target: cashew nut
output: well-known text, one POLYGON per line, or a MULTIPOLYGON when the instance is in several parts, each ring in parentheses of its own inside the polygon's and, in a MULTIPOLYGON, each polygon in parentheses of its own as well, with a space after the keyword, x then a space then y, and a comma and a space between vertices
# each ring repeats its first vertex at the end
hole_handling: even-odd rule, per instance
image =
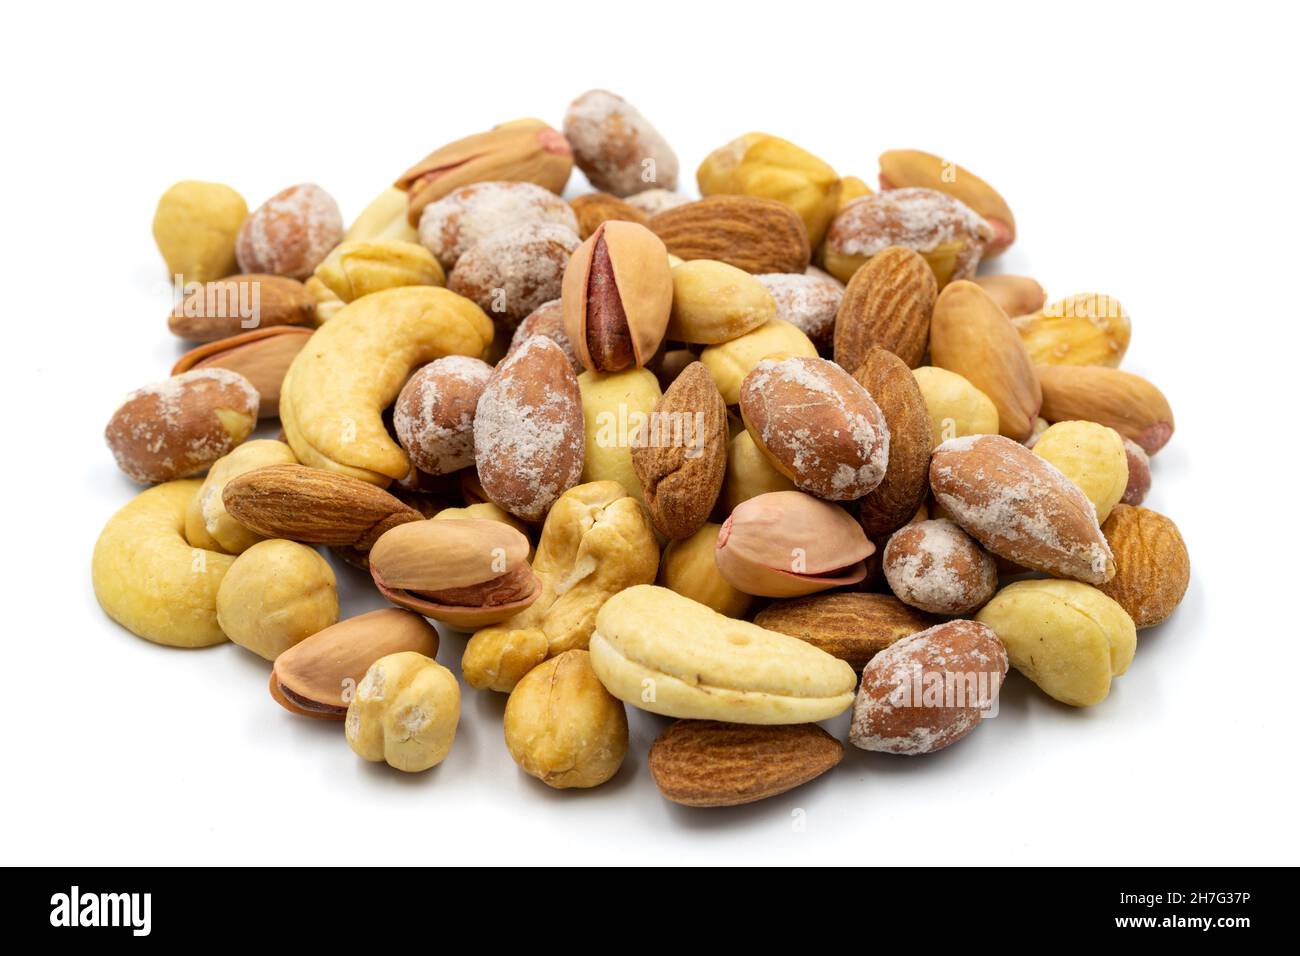
POLYGON ((108 520, 96 544, 92 560, 92 581, 97 598, 108 615, 132 632, 156 643, 180 647, 211 646, 227 639, 217 623, 216 596, 220 583, 235 558, 218 552, 191 546, 184 537, 186 510, 202 484, 197 480, 179 480, 160 484, 139 494, 108 520))
POLYGON ((493 339, 493 324, 478 306, 456 294, 434 286, 413 286, 386 290, 362 297, 341 310, 315 334, 291 364, 281 388, 280 415, 289 444, 301 462, 312 467, 335 471, 382 486, 409 473, 411 464, 404 450, 391 438, 380 417, 415 368, 446 355, 482 356, 493 339))

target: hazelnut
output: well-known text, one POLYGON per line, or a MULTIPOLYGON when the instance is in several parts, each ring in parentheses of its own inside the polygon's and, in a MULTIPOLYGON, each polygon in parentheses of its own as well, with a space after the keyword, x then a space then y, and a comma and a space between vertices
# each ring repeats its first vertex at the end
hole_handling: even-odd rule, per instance
POLYGON ((218 624, 232 641, 268 660, 273 660, 282 652, 337 621, 339 610, 335 576, 329 564, 312 548, 288 540, 272 539, 255 544, 237 557, 221 582, 216 601, 218 624))

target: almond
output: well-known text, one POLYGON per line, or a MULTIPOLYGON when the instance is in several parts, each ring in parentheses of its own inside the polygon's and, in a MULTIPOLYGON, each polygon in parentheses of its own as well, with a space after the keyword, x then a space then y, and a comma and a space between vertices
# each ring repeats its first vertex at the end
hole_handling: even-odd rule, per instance
POLYGON ((248 330, 290 325, 311 327, 315 322, 315 300, 303 284, 294 279, 268 274, 247 274, 211 281, 193 289, 174 307, 168 319, 169 329, 175 336, 197 342, 209 342, 237 335, 248 330))
POLYGON ((848 592, 834 592, 775 602, 758 613, 754 620, 758 626, 804 640, 851 665, 859 674, 871 658, 897 640, 939 624, 937 618, 905 604, 892 595, 848 592))
POLYGON ((754 274, 779 272, 802 273, 809 264, 810 250, 808 235, 802 219, 789 207, 777 201, 736 195, 719 195, 678 206, 660 213, 650 220, 649 226, 664 242, 671 253, 684 260, 709 259, 722 261, 754 274))
POLYGON ((815 724, 757 726, 698 720, 681 720, 669 726, 652 745, 649 757, 650 772, 662 794, 672 802, 695 807, 731 806, 749 803, 786 792, 815 778, 836 766, 843 757, 843 745, 815 724))
POLYGON ((669 539, 683 539, 695 533, 708 519, 721 490, 726 467, 728 430, 725 404, 708 370, 698 361, 687 366, 658 401, 647 424, 633 441, 632 462, 656 528, 669 539))
POLYGON ((1074 420, 1092 421, 1112 428, 1122 436, 1133 440, 1149 454, 1156 454, 1167 442, 1174 432, 1174 417, 1168 401, 1158 388, 1144 378, 1117 369, 1095 366, 1039 365, 1037 371, 1042 387, 1042 416, 1050 422, 1074 420))
POLYGON ((995 702, 1009 665, 1007 653, 994 630, 975 621, 955 620, 899 640, 874 657, 864 670, 849 732, 850 743, 865 750, 907 755, 934 753, 958 741, 977 727, 983 715, 995 702))
POLYGON ((896 354, 912 369, 921 366, 928 345, 931 319, 939 289, 933 273, 918 252, 902 246, 890 246, 872 257, 855 272, 846 289, 835 320, 834 360, 851 373, 857 369, 873 346, 880 346, 896 354))
POLYGON ((474 443, 478 477, 486 494, 494 503, 528 522, 540 520, 555 500, 580 480, 584 460, 585 436, 581 401, 577 379, 563 350, 550 339, 534 335, 496 366, 479 399, 474 422, 474 443))
POLYGON ((910 521, 924 501, 929 491, 928 474, 932 445, 931 422, 926 402, 915 377, 902 359, 886 349, 877 346, 871 348, 853 377, 870 395, 882 412, 890 437, 890 448, 885 476, 878 486, 863 498, 859 505, 859 519, 868 536, 874 539, 885 537, 910 521))
POLYGON ((640 225, 647 225, 648 218, 644 213, 615 196, 601 192, 577 196, 570 204, 577 218, 579 235, 584 240, 590 237, 599 225, 609 220, 634 222, 640 225))
POLYGON ((1056 468, 1020 444, 1000 436, 978 435, 952 439, 937 447, 931 460, 930 481, 938 504, 957 524, 993 553, 1030 569, 1098 585, 1112 578, 1116 563, 1101 531, 1092 502, 1056 468))
POLYGON ((1190 563, 1187 548, 1175 523, 1167 517, 1149 509, 1121 504, 1115 506, 1102 529, 1115 556, 1116 574, 1109 582, 1099 585, 1099 589, 1123 607, 1138 629, 1159 625, 1170 616, 1185 595, 1190 580, 1190 563))
POLYGON ((992 400, 998 411, 1000 434, 1021 442, 1030 436, 1043 402, 1043 392, 1028 353, 1013 324, 985 291, 973 282, 957 281, 945 288, 936 301, 930 328, 931 364, 961 375, 992 400))
POLYGON ((233 478, 223 487, 222 500, 229 514, 251 531, 267 538, 281 538, 304 543, 353 548, 366 552, 384 532, 399 524, 423 519, 421 513, 375 485, 334 472, 297 465, 274 465, 256 469, 233 478))
POLYGON ((279 401, 282 384, 289 366, 308 341, 314 330, 291 326, 275 326, 258 329, 203 345, 184 354, 173 367, 172 376, 179 375, 192 369, 221 368, 243 375, 253 386, 260 396, 258 415, 262 418, 275 417, 279 414, 279 401))
POLYGON ((890 436, 883 414, 866 390, 835 363, 820 358, 794 357, 780 360, 765 359, 759 362, 741 384, 740 407, 748 432, 776 468, 791 479, 803 491, 828 500, 854 500, 870 492, 882 482, 889 458, 890 436))

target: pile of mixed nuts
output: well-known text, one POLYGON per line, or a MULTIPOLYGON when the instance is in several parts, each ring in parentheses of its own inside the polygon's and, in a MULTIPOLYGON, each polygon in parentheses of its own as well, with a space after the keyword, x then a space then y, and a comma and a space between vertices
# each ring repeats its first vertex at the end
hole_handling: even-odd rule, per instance
POLYGON ((93 586, 105 612, 139 637, 182 648, 232 641, 272 662, 269 695, 292 714, 343 721, 346 740, 361 757, 420 772, 448 757, 460 715, 459 680, 436 660, 440 636, 426 618, 469 634, 460 669, 470 687, 506 693, 504 740, 519 767, 554 788, 599 786, 618 771, 629 745, 625 704, 674 719, 649 751, 651 773, 667 799, 699 807, 744 803, 785 791, 837 765, 844 748, 816 724, 853 708, 849 742, 866 750, 925 755, 958 741, 992 710, 1008 666, 1070 706, 1098 705, 1134 657, 1137 630, 1167 619, 1189 585, 1188 553, 1172 520, 1140 506, 1152 480, 1149 460, 1173 435, 1173 413, 1155 385, 1117 368, 1129 344, 1130 318, 1112 297, 1085 293, 1051 303, 1033 279, 975 272, 1016 240, 1015 218, 999 193, 965 169, 918 150, 882 154, 879 192, 780 137, 751 132, 710 153, 696 172, 702 200, 678 193, 678 159, 663 137, 624 99, 597 89, 570 104, 560 131, 534 119, 514 121, 441 147, 401 175, 345 230, 337 203, 318 185, 291 185, 252 212, 228 185, 179 182, 160 198, 153 231, 170 273, 183 285, 168 327, 194 345, 163 382, 134 391, 111 417, 105 437, 123 472, 148 487, 107 522, 93 553, 93 586), (340 620, 334 569, 318 549, 365 570, 393 608, 340 620), (575 162, 598 192, 561 199, 575 162), (279 417, 280 438, 251 440, 260 418, 279 417))

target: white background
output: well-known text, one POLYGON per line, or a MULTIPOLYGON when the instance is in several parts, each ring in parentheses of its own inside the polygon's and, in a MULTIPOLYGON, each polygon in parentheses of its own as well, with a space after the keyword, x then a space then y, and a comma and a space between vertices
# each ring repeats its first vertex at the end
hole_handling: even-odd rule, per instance
MULTIPOLYGON (((837 862, 842 863, 1296 863, 1296 522, 1297 236, 1294 23, 1281 22, 1285 4, 1078 5, 743 3, 389 5, 366 3, 153 5, 19 6, 7 13, 0 224, 4 271, 3 654, 5 677, 0 857, 11 863, 837 862), (616 780, 592 792, 553 792, 515 769, 500 736, 504 697, 467 689, 453 754, 435 771, 410 777, 357 759, 336 724, 296 719, 269 700, 266 663, 232 645, 192 653, 152 645, 118 628, 98 610, 89 584, 89 554, 103 522, 137 490, 115 468, 100 433, 123 393, 164 376, 183 347, 166 332, 166 274, 149 232, 156 197, 178 178, 230 182, 255 206, 287 184, 314 180, 336 195, 346 219, 428 150, 498 122, 531 114, 558 126, 569 99, 596 85, 634 102, 678 149, 687 189, 705 152, 752 128, 778 133, 871 182, 882 149, 924 147, 961 163, 997 185, 1017 213, 1020 241, 995 269, 1035 275, 1054 296, 1095 289, 1120 297, 1135 323, 1126 367, 1158 382, 1176 410, 1177 434, 1159 457, 1148 505, 1177 519, 1193 556, 1192 588, 1171 622, 1140 634, 1136 660, 1104 704, 1083 712, 1057 706, 1017 674, 1008 679, 999 717, 941 755, 907 759, 850 751, 836 771, 792 793, 738 810, 694 811, 664 803, 650 781, 644 755, 664 721, 634 712, 630 753, 616 780)), ((353 573, 344 571, 346 617, 380 605, 353 573)), ((449 637, 438 658, 456 669, 464 638, 449 637)), ((827 726, 843 738, 847 717, 827 726)))

